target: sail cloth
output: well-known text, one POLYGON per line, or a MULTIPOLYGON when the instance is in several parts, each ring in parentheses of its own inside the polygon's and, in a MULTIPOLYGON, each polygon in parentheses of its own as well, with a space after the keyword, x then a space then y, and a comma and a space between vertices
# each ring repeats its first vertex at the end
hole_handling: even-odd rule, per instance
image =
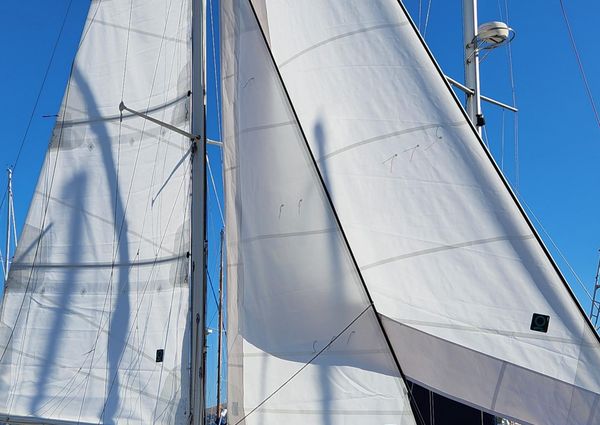
POLYGON ((228 294, 228 422, 235 424, 362 424, 366 420, 384 424, 415 424, 403 381, 345 242, 305 141, 289 104, 255 17, 247 0, 221 2, 224 111, 225 169, 227 211, 228 294))
MULTIPOLYGON (((365 1, 361 0, 335 1, 255 0, 251 1, 286 88, 302 128, 367 287, 400 364, 408 378, 456 400, 523 423, 540 424, 600 424, 600 344, 583 313, 466 116, 400 3, 395 0, 365 1), (534 314, 550 316, 547 332, 530 330, 534 314)), ((296 291, 278 292, 278 288, 300 268, 305 273, 314 273, 334 256, 334 244, 323 253, 298 238, 286 240, 286 250, 275 248, 267 262, 251 265, 243 244, 269 244, 277 240, 264 235, 293 231, 289 228, 275 229, 298 212, 293 187, 281 188, 294 170, 279 148, 293 135, 281 133, 289 119, 267 102, 266 87, 250 100, 241 99, 242 93, 259 83, 260 75, 251 69, 258 57, 245 38, 234 45, 237 69, 224 68, 225 117, 271 113, 271 119, 257 122, 230 122, 228 147, 238 161, 230 161, 226 176, 239 173, 227 183, 229 210, 265 208, 258 219, 268 227, 264 231, 244 214, 236 221, 230 217, 229 230, 237 229, 237 248, 232 280, 238 298, 232 300, 230 316, 237 319, 240 332, 228 335, 240 352, 250 346, 255 317, 249 315, 253 302, 261 303, 260 332, 267 335, 283 323, 269 313, 275 308, 289 311, 300 303, 305 289, 320 308, 288 330, 314 332, 313 319, 327 326, 336 304, 320 304, 328 279, 319 280, 319 292, 305 282, 296 291), (246 149, 253 155, 254 179, 241 172, 246 149), (257 285, 271 287, 271 295, 255 300, 250 289, 257 285), (291 262, 294 271, 278 275, 279 262, 291 262), (265 192, 273 196, 251 195, 251 191, 265 192)), ((244 352, 244 363, 230 365, 230 387, 257 388, 245 367, 251 361, 260 365, 263 378, 281 372, 271 363, 288 361, 254 342, 251 353, 244 352), (245 366, 233 382, 236 369, 245 366)), ((349 291, 350 285, 333 274, 334 291, 349 291)), ((375 370, 366 365, 353 365, 362 372, 375 370)), ((351 381, 358 388, 363 388, 358 380, 351 381)))
POLYGON ((182 129, 189 128, 190 52, 190 5, 188 0, 92 1, 68 85, 6 287, 2 307, 0 329, 0 421, 24 419, 39 423, 188 424, 190 343, 188 282, 190 147, 189 139, 126 113, 121 121, 118 106, 121 100, 134 109, 143 111, 182 129))

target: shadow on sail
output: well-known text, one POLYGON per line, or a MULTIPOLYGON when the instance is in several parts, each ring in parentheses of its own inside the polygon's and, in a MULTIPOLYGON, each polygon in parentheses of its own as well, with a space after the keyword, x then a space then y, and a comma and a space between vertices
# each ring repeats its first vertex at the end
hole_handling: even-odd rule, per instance
MULTIPOLYGON (((118 173, 116 162, 112 152, 111 139, 104 123, 100 121, 91 126, 97 145, 100 149, 107 186, 114 195, 111 199, 111 207, 113 214, 114 250, 110 281, 106 283, 108 292, 117 294, 116 303, 108 320, 108 365, 105 401, 102 410, 99 415, 105 423, 112 424, 119 408, 119 376, 121 368, 126 369, 121 363, 125 349, 126 339, 130 325, 129 321, 131 312, 129 301, 129 286, 130 259, 128 233, 128 225, 124 209, 123 196, 117 179, 118 173)), ((73 74, 76 83, 84 100, 88 116, 95 117, 101 116, 89 86, 83 75, 75 68, 73 74)))
MULTIPOLYGON (((83 232, 85 217, 85 192, 89 190, 87 175, 80 171, 66 185, 61 188, 60 198, 71 204, 69 220, 71 224, 70 233, 66 238, 68 249, 67 260, 68 264, 65 270, 61 271, 64 275, 60 296, 56 305, 50 305, 44 306, 54 311, 54 316, 43 353, 47 353, 36 386, 37 392, 31 400, 30 411, 35 414, 39 414, 41 409, 45 408, 43 404, 46 400, 46 387, 53 368, 57 366, 55 360, 57 351, 64 340, 65 324, 70 307, 73 292, 78 289, 76 284, 79 272, 77 266, 81 259, 81 252, 79 243, 83 237, 83 232)), ((49 222, 46 232, 52 226, 49 222)))

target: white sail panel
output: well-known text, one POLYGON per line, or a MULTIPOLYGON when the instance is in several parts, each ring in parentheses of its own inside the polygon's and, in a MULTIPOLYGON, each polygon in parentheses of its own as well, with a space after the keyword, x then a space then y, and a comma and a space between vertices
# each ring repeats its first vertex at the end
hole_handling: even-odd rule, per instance
POLYGON ((305 142, 289 105, 254 15, 247 0, 221 2, 222 54, 226 201, 227 209, 228 298, 228 418, 230 423, 261 424, 363 424, 366 418, 382 424, 415 424, 404 384, 340 231, 305 142))
POLYGON ((598 423, 600 347, 596 336, 482 144, 397 0, 364 1, 360 0, 302 2, 290 0, 255 0, 262 26, 269 35, 270 46, 329 191, 352 250, 407 376, 436 391, 487 411, 529 423, 560 424, 598 423), (551 316, 547 333, 530 330, 534 313, 551 316))
POLYGON ((0 320, 0 420, 24 420, 43 423, 184 424, 189 422, 189 362, 190 355, 188 265, 189 238, 190 140, 126 113, 120 118, 118 106, 122 99, 127 105, 183 129, 189 128, 190 52, 190 6, 188 0, 129 1, 93 1, 55 128, 6 286, 0 320))

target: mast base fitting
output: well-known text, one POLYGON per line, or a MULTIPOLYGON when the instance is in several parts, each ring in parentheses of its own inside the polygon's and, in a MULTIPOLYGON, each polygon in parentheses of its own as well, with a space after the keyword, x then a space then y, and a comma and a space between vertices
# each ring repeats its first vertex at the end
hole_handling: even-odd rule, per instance
POLYGON ((485 119, 483 115, 484 114, 477 114, 476 117, 476 125, 477 127, 481 127, 485 126, 485 119))

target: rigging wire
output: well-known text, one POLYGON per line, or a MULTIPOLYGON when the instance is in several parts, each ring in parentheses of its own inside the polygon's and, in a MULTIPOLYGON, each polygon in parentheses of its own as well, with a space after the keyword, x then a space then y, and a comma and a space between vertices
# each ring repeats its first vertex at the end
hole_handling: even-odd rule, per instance
POLYGON ((422 12, 422 0, 419 0, 418 7, 418 25, 419 33, 421 30, 422 12))
POLYGON ((215 182, 208 154, 207 153, 206 158, 207 166, 212 185, 220 215, 220 216, 223 226, 225 226, 225 223, 224 216, 219 197, 215 182))
POLYGON ((558 246, 548 232, 534 212, 524 199, 520 199, 520 201, 527 209, 529 213, 535 220, 541 230, 565 263, 589 299, 592 300, 593 297, 581 279, 576 272, 573 266, 569 262, 558 246))
MULTIPOLYGON (((20 158, 21 154, 32 124, 40 99, 48 77, 51 66, 53 62, 58 45, 62 35, 73 0, 70 0, 64 14, 60 28, 52 49, 49 61, 45 70, 44 75, 33 106, 23 137, 22 137, 15 161, 12 165, 13 173, 16 168, 20 158)), ((6 199, 8 189, 5 189, 5 191, 0 202, 0 210, 1 210, 6 199)))
POLYGON ((217 61, 216 48, 215 36, 213 12, 213 1, 209 0, 210 15, 211 35, 214 70, 214 74, 213 79, 215 83, 215 98, 217 121, 217 128, 218 140, 222 141, 221 138, 221 129, 222 125, 220 104, 219 89, 219 85, 217 61))
POLYGON ((500 167, 503 172, 504 172, 504 167, 505 145, 505 112, 506 112, 504 108, 502 108, 502 120, 500 150, 500 167))
POLYGON ((579 69, 585 89, 595 117, 596 123, 600 129, 600 116, 598 112, 592 92, 588 81, 586 75, 581 57, 575 41, 574 35, 567 15, 563 0, 559 0, 563 18, 567 28, 570 40, 578 65, 579 69))
POLYGON ((432 0, 428 0, 428 6, 427 4, 426 14, 423 32, 423 37, 424 39, 426 35, 429 22, 431 6, 432 0))
MULTIPOLYGON (((519 111, 514 112, 513 127, 514 149, 514 158, 515 190, 518 194, 520 185, 520 175, 519 152, 519 111)), ((516 86, 514 72, 513 60, 511 43, 507 43, 507 58, 508 64, 512 98, 512 106, 517 109, 516 94, 516 86)), ((509 25, 509 1, 505 0, 505 14, 506 24, 509 25)))
POLYGON ((368 311, 373 308, 373 304, 369 304, 346 326, 336 335, 319 351, 309 360, 305 363, 286 380, 273 391, 233 425, 238 425, 260 408, 270 399, 274 396, 289 383, 307 367, 313 362, 332 345, 342 335, 355 323, 368 311))

